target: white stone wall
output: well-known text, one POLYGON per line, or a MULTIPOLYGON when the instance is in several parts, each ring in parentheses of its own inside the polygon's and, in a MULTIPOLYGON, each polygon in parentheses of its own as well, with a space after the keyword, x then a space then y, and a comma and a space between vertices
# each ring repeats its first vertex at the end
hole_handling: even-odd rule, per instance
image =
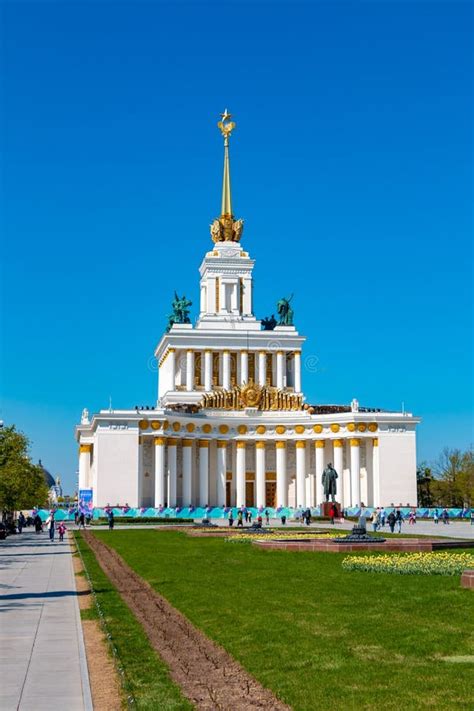
POLYGON ((94 478, 93 500, 94 506, 103 507, 110 503, 112 505, 118 504, 122 505, 127 504, 132 507, 140 506, 138 499, 138 462, 139 448, 137 431, 132 429, 116 430, 110 430, 104 429, 99 431, 96 435, 94 446, 96 463, 96 474, 94 478))
POLYGON ((380 505, 388 506, 392 503, 397 506, 399 504, 417 506, 416 469, 416 440, 414 431, 403 431, 379 433, 380 500, 380 505))

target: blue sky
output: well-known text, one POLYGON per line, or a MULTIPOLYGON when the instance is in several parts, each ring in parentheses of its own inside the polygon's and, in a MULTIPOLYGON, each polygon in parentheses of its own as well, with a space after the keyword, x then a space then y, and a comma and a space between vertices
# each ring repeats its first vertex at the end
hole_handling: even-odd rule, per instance
POLYGON ((72 490, 77 462, 73 429, 83 408, 124 407, 155 402, 157 372, 150 358, 164 328, 175 288, 198 304, 198 266, 210 243, 208 225, 219 212, 223 144, 215 124, 226 105, 238 122, 231 147, 234 212, 246 222, 243 244, 255 260, 255 305, 258 318, 274 312, 277 298, 294 292, 295 324, 308 339, 303 353, 316 367, 305 367, 303 384, 309 402, 346 403, 356 396, 363 405, 395 409, 402 405, 424 418, 419 430, 419 459, 433 459, 443 446, 467 447, 472 440, 472 94, 472 5, 460 2, 204 3, 23 2, 2 4, 2 245, 2 417, 31 436, 33 453, 72 490))

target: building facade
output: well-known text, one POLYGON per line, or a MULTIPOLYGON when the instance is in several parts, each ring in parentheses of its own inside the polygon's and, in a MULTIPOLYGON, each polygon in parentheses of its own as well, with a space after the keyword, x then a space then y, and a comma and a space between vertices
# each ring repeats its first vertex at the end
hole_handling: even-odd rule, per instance
POLYGON ((200 267, 200 313, 194 325, 189 322, 187 301, 176 296, 174 317, 155 349, 159 369, 157 404, 152 409, 102 410, 90 418, 86 409, 75 432, 79 447, 79 490, 92 490, 94 506, 127 505, 134 507, 178 507, 196 506, 315 507, 324 500, 320 476, 330 461, 339 475, 337 500, 344 506, 416 505, 416 426, 420 420, 409 413, 363 408, 354 399, 350 405, 308 405, 302 388, 302 351, 304 340, 293 325, 291 305, 286 298, 279 301, 279 324, 272 320, 258 321, 253 312, 253 261, 242 245, 243 221, 235 219, 232 210, 230 183, 229 139, 235 125, 226 111, 218 125, 224 138, 224 170, 221 215, 211 225, 212 248, 205 254, 200 267))

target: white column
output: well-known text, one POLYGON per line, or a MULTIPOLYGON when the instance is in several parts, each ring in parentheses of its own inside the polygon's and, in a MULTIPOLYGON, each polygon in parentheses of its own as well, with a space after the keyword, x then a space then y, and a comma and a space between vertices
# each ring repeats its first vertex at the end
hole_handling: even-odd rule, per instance
POLYGON ((306 507, 306 485, 305 481, 306 467, 306 460, 305 441, 296 441, 296 507, 306 507))
POLYGON ((301 351, 295 351, 294 358, 294 389, 296 393, 301 392, 301 351))
POLYGON ((230 388, 230 353, 226 349, 223 353, 223 370, 222 383, 224 389, 229 390, 230 388))
POLYGON ((175 381, 176 379, 176 357, 174 348, 170 348, 168 357, 170 364, 169 366, 170 370, 171 389, 174 390, 176 389, 175 381))
POLYGON ((381 506, 380 489, 380 481, 379 458, 379 442, 378 438, 373 438, 372 442, 373 444, 372 457, 373 455, 373 506, 377 507, 381 506))
POLYGON ((212 351, 208 350, 205 350, 204 355, 204 388, 206 392, 212 391, 212 351))
POLYGON ((242 385, 248 382, 248 351, 242 351, 240 355, 240 384, 242 385))
POLYGON ((227 465, 227 441, 223 440, 218 440, 217 443, 217 506, 226 506, 226 487, 227 465))
POLYGON ((322 483, 322 476, 324 469, 324 454, 325 440, 315 440, 315 470, 316 486, 317 498, 316 505, 320 505, 321 503, 325 501, 324 493, 324 489, 322 483))
POLYGON ((188 349, 186 353, 186 391, 194 391, 194 353, 192 350, 188 349))
MULTIPOLYGON (((366 437, 362 443, 363 447, 365 444, 365 459, 366 481, 366 493, 361 492, 362 502, 367 506, 374 506, 374 490, 373 467, 373 443, 372 438, 366 437)), ((364 482, 362 477, 361 478, 361 488, 364 482)))
POLYGON ((252 282, 250 278, 243 278, 243 286, 244 290, 243 297, 243 315, 252 315, 252 282))
POLYGON ((182 474, 183 478, 182 483, 182 503, 183 507, 189 507, 192 503, 192 439, 182 439, 182 474))
POLYGON ((277 351, 277 369, 276 380, 277 378, 276 387, 281 390, 284 386, 284 371, 285 373, 284 366, 284 351, 277 351))
POLYGON ((288 504, 288 491, 286 465, 286 441, 276 441, 276 466, 277 488, 277 507, 281 506, 286 507, 288 504))
POLYGON ((160 437, 155 437, 154 441, 155 447, 155 508, 162 506, 164 506, 165 500, 165 454, 166 438, 160 437))
POLYGON ((140 435, 138 438, 138 470, 137 493, 137 506, 141 508, 143 501, 143 436, 140 435))
POLYGON ((246 443, 243 441, 237 441, 236 446, 236 506, 238 507, 245 506, 245 488, 246 466, 246 449, 245 451, 246 443))
POLYGON ((257 441, 256 444, 255 460, 256 474, 256 504, 257 508, 265 506, 265 453, 265 441, 257 441))
POLYGON ((81 444, 79 448, 79 484, 78 482, 79 489, 85 489, 90 488, 90 462, 92 446, 91 444, 81 444))
POLYGON ((266 353, 260 350, 258 360, 258 384, 263 387, 266 383, 266 353))
POLYGON ((360 505, 361 501, 360 500, 360 440, 356 438, 352 438, 350 441, 350 459, 351 481, 351 506, 360 505))
POLYGON ((175 507, 177 504, 176 500, 177 496, 177 438, 169 438, 167 445, 168 473, 167 503, 169 507, 175 507))
POLYGON ((202 507, 207 506, 209 501, 209 440, 199 440, 199 505, 202 507))
POLYGON ((333 458, 334 460, 333 465, 338 475, 336 482, 337 489, 336 500, 340 502, 344 506, 350 505, 347 500, 347 495, 344 491, 343 480, 344 480, 343 467, 343 441, 339 439, 335 439, 333 442, 333 458))

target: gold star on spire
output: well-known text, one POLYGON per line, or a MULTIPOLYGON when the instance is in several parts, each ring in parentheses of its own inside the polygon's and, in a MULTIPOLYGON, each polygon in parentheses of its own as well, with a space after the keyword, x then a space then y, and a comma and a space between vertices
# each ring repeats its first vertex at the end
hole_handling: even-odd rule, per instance
POLYGON ((229 142, 229 138, 232 132, 235 127, 235 123, 229 120, 233 117, 226 108, 224 112, 221 116, 222 120, 217 124, 224 138, 224 168, 223 181, 222 202, 221 215, 232 217, 231 187, 230 182, 229 142))

